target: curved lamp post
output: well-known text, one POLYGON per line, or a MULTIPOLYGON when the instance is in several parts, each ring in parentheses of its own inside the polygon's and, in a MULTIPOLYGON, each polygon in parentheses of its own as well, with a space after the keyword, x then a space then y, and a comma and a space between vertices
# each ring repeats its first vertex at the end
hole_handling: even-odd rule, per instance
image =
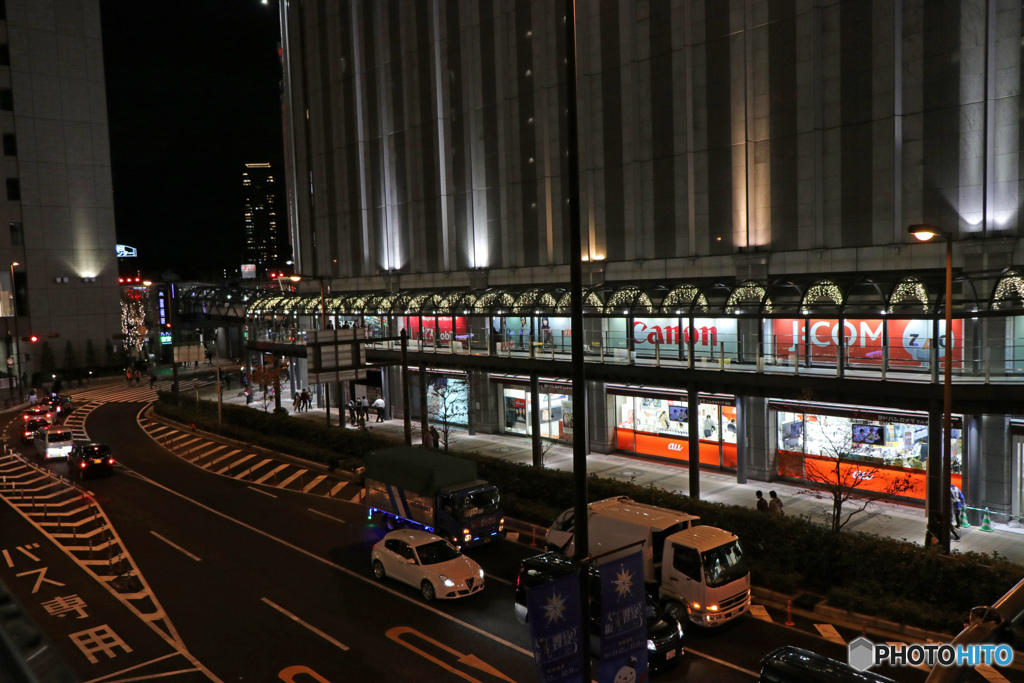
POLYGON ((952 388, 951 384, 952 352, 952 253, 953 234, 933 225, 925 224, 916 224, 908 226, 908 233, 922 241, 928 241, 936 237, 944 237, 946 242, 945 303, 945 333, 944 345, 945 357, 944 370, 942 459, 940 477, 940 508, 941 519, 938 534, 941 553, 949 554, 951 546, 950 533, 952 523, 951 510, 951 414, 952 388))

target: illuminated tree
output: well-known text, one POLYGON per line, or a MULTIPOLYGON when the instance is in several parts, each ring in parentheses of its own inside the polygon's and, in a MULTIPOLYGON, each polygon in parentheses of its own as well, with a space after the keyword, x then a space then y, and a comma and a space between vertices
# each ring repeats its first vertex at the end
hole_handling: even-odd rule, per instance
POLYGON ((449 446, 457 441, 452 428, 457 424, 464 424, 467 416, 466 394, 465 389, 453 381, 447 381, 440 385, 432 384, 429 390, 433 398, 432 405, 428 412, 429 418, 439 425, 440 445, 446 454, 449 450, 449 446))
POLYGON ((259 365, 253 367, 249 376, 252 387, 259 389, 259 394, 255 396, 256 400, 260 401, 265 412, 268 412, 270 403, 274 401, 274 397, 280 390, 280 369, 273 365, 259 365))
POLYGON ((144 321, 144 307, 141 295, 137 297, 125 297, 121 303, 121 326, 124 337, 125 347, 130 356, 140 356, 144 339, 139 330, 144 321))

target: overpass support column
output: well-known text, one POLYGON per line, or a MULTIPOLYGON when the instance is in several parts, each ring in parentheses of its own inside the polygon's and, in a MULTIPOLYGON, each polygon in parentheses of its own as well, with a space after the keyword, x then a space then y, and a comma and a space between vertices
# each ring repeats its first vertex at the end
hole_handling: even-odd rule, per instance
POLYGON ((762 397, 736 396, 737 420, 737 483, 747 483, 748 478, 760 481, 771 481, 777 478, 776 456, 777 450, 776 445, 777 439, 772 437, 777 433, 777 427, 772 429, 768 419, 767 401, 762 397))

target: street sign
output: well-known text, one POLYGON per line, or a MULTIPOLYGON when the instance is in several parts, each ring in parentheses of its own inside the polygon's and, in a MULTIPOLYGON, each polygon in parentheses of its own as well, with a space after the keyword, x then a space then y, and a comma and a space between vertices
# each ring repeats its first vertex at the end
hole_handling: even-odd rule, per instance
POLYGON ((9 367, 14 365, 14 358, 9 356, 6 360, 6 363, 9 367))
POLYGON ((308 380, 311 384, 365 379, 366 375, 364 357, 361 340, 365 339, 365 329, 339 329, 337 330, 319 330, 307 335, 307 357, 309 361, 308 380))

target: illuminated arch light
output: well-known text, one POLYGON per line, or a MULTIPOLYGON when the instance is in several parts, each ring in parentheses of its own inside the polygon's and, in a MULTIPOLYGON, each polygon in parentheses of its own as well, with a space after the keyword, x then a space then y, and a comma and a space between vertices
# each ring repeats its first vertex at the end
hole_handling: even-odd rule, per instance
POLYGON ((764 312, 769 313, 773 312, 772 300, 766 296, 767 293, 765 288, 759 284, 751 282, 747 282, 742 284, 732 291, 727 301, 725 311, 727 314, 738 313, 740 307, 744 304, 755 304, 759 306, 763 304, 764 312))

